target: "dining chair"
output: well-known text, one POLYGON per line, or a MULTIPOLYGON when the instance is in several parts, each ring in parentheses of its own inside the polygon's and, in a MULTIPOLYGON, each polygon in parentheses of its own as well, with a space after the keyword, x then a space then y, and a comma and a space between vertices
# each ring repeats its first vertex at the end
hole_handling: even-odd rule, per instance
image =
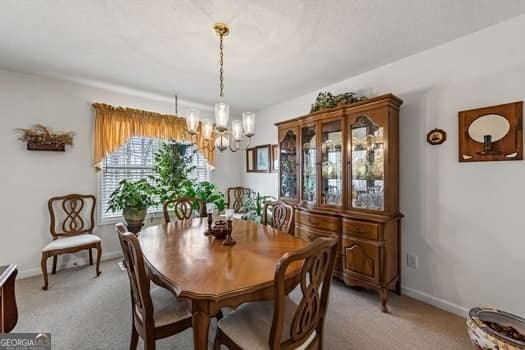
POLYGON ((166 224, 167 223, 171 222, 170 209, 173 209, 173 211, 178 220, 190 219, 193 215, 194 211, 198 209, 199 213, 199 217, 206 217, 206 209, 204 201, 198 198, 188 197, 183 197, 175 199, 166 201, 163 206, 163 211, 166 224))
POLYGON ((251 189, 244 187, 239 186, 235 187, 231 187, 227 189, 227 199, 226 207, 230 209, 234 209, 234 213, 240 213, 245 201, 249 197, 251 193, 251 189))
POLYGON ((47 259, 53 257, 52 275, 56 273, 58 255, 73 253, 83 250, 89 250, 89 264, 93 265, 92 249, 97 249, 96 274, 100 276, 101 243, 101 239, 92 233, 95 227, 94 213, 96 204, 96 198, 92 195, 71 194, 67 195, 50 198, 48 202, 48 208, 50 216, 50 232, 54 240, 46 245, 42 250, 41 267, 44 280, 43 290, 48 290, 48 284, 47 259))
POLYGON ((293 235, 293 233, 294 208, 282 201, 279 200, 275 201, 269 201, 264 204, 262 223, 265 225, 269 225, 274 228, 293 235), (270 209, 271 207, 271 215, 269 215, 270 209))
POLYGON ((218 322, 216 338, 214 344, 214 349, 219 350, 222 344, 233 350, 244 349, 322 349, 323 333, 323 324, 325 319, 332 274, 335 263, 337 246, 335 238, 319 238, 301 250, 285 254, 279 261, 276 267, 274 277, 274 301, 253 302, 242 305, 218 322), (301 266, 295 286, 290 287, 285 275, 290 280, 290 274, 286 272, 291 265, 295 267, 301 266), (285 294, 292 289, 300 284, 301 296, 298 304, 285 294))
POLYGON ((138 239, 135 234, 129 232, 124 224, 118 223, 116 227, 124 257, 124 265, 128 275, 130 285, 132 312, 132 324, 130 350, 136 350, 139 336, 143 339, 145 350, 155 349, 155 340, 178 334, 192 326, 191 305, 189 301, 175 297, 170 291, 161 287, 150 288, 151 283, 146 271, 143 254, 138 239))

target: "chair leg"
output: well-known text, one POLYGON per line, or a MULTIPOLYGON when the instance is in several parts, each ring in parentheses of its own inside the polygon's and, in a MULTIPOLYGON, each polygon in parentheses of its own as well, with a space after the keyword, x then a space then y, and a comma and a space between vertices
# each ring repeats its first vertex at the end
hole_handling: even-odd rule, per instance
POLYGON ((90 265, 93 265, 93 261, 92 248, 89 248, 89 261, 90 265))
POLYGON ((223 315, 222 310, 219 310, 216 315, 216 317, 217 321, 221 320, 223 317, 223 315))
POLYGON ((54 255, 53 258, 53 262, 52 273, 53 275, 56 274, 57 263, 58 255, 54 255))
POLYGON ((222 339, 221 337, 222 333, 220 329, 218 327, 217 330, 214 342, 214 350, 219 350, 221 349, 222 339))
POLYGON ((101 244, 99 242, 96 247, 97 251, 97 255, 96 270, 97 275, 98 277, 101 273, 100 268, 100 263, 102 252, 101 244))
POLYGON ((41 266, 42 272, 44 280, 44 284, 42 287, 43 290, 47 290, 48 288, 48 284, 47 265, 48 252, 44 252, 42 253, 41 266))
POLYGON ((137 331, 132 321, 132 330, 131 337, 130 350, 136 350, 137 348, 138 340, 139 336, 137 331))
POLYGON ((144 343, 144 350, 155 350, 155 338, 151 336, 147 336, 143 339, 144 343))

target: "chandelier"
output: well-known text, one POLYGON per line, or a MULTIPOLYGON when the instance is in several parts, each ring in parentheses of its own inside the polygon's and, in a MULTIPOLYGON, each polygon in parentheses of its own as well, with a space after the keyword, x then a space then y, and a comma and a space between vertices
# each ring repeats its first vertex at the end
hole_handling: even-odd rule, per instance
MULTIPOLYGON (((215 140, 211 150, 218 149, 221 153, 228 148, 233 152, 245 149, 249 147, 251 139, 255 134, 255 113, 251 112, 242 112, 242 120, 231 120, 231 131, 228 126, 230 106, 224 102, 224 74, 223 65, 224 61, 223 48, 223 38, 229 34, 229 26, 223 23, 216 23, 213 27, 219 38, 219 56, 220 60, 219 81, 220 101, 216 104, 214 109, 215 117, 215 122, 208 120, 201 121, 201 132, 203 139, 207 142, 213 139, 215 140), (240 145, 244 138, 247 138, 247 143, 244 147, 240 145)), ((199 133, 198 128, 200 120, 199 118, 200 112, 197 110, 190 110, 186 116, 187 132, 192 138, 199 133)))

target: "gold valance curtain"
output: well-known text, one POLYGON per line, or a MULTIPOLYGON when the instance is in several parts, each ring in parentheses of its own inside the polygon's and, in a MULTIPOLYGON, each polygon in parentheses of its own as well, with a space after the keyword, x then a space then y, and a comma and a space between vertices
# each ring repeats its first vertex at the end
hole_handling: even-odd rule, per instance
MULTIPOLYGON (((186 118, 128 108, 116 107, 100 103, 96 103, 92 105, 96 110, 94 146, 94 164, 97 169, 101 169, 101 163, 106 155, 116 150, 133 136, 137 136, 152 137, 161 139, 190 140, 190 136, 185 132, 186 124, 186 118)), ((210 144, 205 148, 212 140, 205 142, 199 132, 195 137, 198 147, 211 166, 215 166, 215 152, 210 150, 212 145, 210 144)))

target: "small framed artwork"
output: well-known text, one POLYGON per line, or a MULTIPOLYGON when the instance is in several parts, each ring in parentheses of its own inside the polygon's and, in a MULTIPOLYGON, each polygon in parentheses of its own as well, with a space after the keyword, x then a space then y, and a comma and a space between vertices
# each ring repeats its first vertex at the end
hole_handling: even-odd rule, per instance
POLYGON ((446 137, 447 135, 445 131, 441 129, 435 129, 431 130, 427 135, 427 142, 432 145, 438 145, 443 143, 446 141, 446 137))
POLYGON ((271 145, 272 155, 271 162, 272 160, 271 168, 271 172, 278 172, 279 170, 279 148, 277 144, 271 145))
POLYGON ((256 149, 256 162, 255 166, 256 172, 270 172, 271 162, 271 145, 263 145, 261 146, 257 146, 256 149))
POLYGON ((255 148, 250 148, 246 149, 246 171, 249 172, 255 172, 255 148))

